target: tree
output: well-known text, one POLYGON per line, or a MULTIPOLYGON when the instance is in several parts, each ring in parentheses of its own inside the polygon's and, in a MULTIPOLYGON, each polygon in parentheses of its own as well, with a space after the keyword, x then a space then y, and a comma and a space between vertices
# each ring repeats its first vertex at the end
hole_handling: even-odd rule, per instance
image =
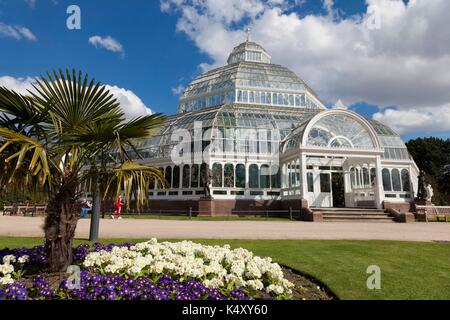
POLYGON ((417 138, 406 143, 408 150, 413 157, 420 170, 423 170, 426 174, 427 183, 429 183, 433 186, 434 192, 433 203, 440 205, 450 205, 450 139, 445 140, 437 138, 432 137, 428 138, 417 138))
POLYGON ((0 175, 7 185, 38 185, 49 197, 44 228, 49 271, 64 271, 72 260, 72 244, 79 215, 79 209, 76 202, 82 184, 91 183, 95 184, 96 210, 99 211, 99 199, 114 195, 124 190, 127 203, 132 192, 138 195, 138 204, 146 201, 150 179, 155 179, 163 185, 167 184, 158 169, 132 161, 140 155, 137 148, 140 141, 153 135, 166 119, 160 114, 153 114, 126 121, 118 102, 104 86, 80 72, 59 70, 36 79, 34 90, 25 95, 0 87, 0 160, 5 162, 5 168, 0 175))

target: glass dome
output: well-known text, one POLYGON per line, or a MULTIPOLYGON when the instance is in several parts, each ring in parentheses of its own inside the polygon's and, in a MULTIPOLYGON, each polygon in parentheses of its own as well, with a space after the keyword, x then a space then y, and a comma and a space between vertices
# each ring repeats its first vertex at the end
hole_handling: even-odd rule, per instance
POLYGON ((226 66, 209 71, 199 76, 188 85, 180 99, 179 112, 187 112, 228 103, 235 103, 277 106, 286 106, 310 109, 326 109, 314 91, 300 78, 294 72, 283 66, 270 63, 270 57, 264 48, 253 42, 246 42, 234 48, 230 55, 226 66))

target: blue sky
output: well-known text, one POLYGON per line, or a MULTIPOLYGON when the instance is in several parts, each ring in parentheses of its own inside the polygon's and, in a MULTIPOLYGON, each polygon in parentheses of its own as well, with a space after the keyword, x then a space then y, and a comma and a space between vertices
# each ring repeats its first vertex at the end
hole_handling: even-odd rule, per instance
MULTIPOLYGON (((292 1, 278 7, 263 0, 248 0, 263 3, 264 8, 255 13, 250 9, 236 9, 247 13, 242 17, 223 22, 227 19, 226 12, 222 18, 207 5, 200 8, 190 1, 163 0, 169 5, 163 11, 159 0, 135 0, 123 1, 115 0, 75 1, 53 0, 0 0, 0 77, 9 77, 22 81, 28 77, 34 77, 54 68, 69 67, 83 70, 103 83, 128 90, 141 99, 143 103, 154 111, 172 114, 177 111, 178 95, 173 92, 174 88, 185 86, 205 69, 222 64, 230 48, 243 38, 243 31, 248 24, 255 28, 254 39, 266 47, 265 39, 279 39, 257 26, 264 19, 269 19, 269 13, 273 14, 272 19, 287 19, 294 25, 308 16, 316 17, 327 28, 345 31, 343 22, 350 21, 356 15, 364 15, 367 10, 367 2, 358 0, 320 0, 292 1), (81 30, 70 30, 66 28, 67 8, 71 3, 81 7, 81 30), (123 52, 116 52, 92 45, 88 40, 93 36, 114 38, 123 48, 123 52), (217 34, 223 32, 224 45, 219 40, 217 45, 225 48, 223 54, 217 52, 213 38, 205 37, 209 23, 217 27, 217 34), (185 15, 185 8, 190 8, 198 14, 207 16, 206 24, 190 20, 185 15), (8 32, 8 26, 16 29, 26 27, 34 37, 19 32, 18 38, 8 32), (325 20, 331 13, 335 16, 325 20), (331 3, 331 9, 325 5, 331 3)), ((369 117, 378 112, 380 121, 388 116, 387 109, 398 110, 393 116, 400 117, 414 115, 415 105, 409 101, 400 101, 396 104, 395 94, 390 100, 378 100, 372 98, 368 87, 364 94, 355 93, 361 88, 352 87, 351 82, 362 82, 355 78, 344 80, 348 83, 343 90, 343 99, 350 108, 369 117)), ((267 44, 272 51, 273 62, 284 64, 298 73, 322 96, 331 107, 341 95, 333 90, 336 86, 327 83, 328 77, 308 70, 315 70, 307 64, 311 59, 306 60, 299 66, 294 58, 283 57, 272 42, 267 44)), ((450 129, 440 123, 440 130, 434 130, 431 119, 427 119, 425 124, 417 130, 406 125, 399 127, 405 139, 426 135, 430 135, 450 138, 450 129)), ((440 118, 431 108, 446 108, 444 97, 429 107, 430 117, 440 118)), ((385 97, 391 94, 386 89, 377 88, 385 97)), ((401 88, 407 96, 409 88, 401 88)), ((349 74, 344 63, 341 68, 349 74)), ((449 54, 444 47, 444 57, 449 54)), ((333 68, 340 69, 339 62, 333 68)), ((413 82, 410 91, 415 91, 413 82)), ((369 74, 367 83, 371 83, 369 74)))

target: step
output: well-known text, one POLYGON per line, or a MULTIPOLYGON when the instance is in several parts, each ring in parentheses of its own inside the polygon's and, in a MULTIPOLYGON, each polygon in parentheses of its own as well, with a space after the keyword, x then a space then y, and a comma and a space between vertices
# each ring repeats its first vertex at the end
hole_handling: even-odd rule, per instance
POLYGON ((370 208, 311 208, 311 210, 320 212, 325 211, 339 212, 343 211, 356 212, 384 212, 386 211, 382 209, 370 208))
POLYGON ((392 220, 392 217, 390 217, 386 215, 357 215, 359 216, 353 215, 323 215, 323 218, 326 219, 358 219, 371 220, 369 219, 376 220, 384 220, 382 219, 392 220))

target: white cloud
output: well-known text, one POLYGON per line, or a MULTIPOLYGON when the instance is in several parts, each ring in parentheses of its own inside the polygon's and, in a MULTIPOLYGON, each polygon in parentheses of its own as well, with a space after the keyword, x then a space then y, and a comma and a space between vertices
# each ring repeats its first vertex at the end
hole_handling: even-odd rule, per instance
POLYGON ((175 95, 179 95, 179 94, 183 93, 184 89, 185 89, 184 86, 180 85, 177 86, 172 88, 171 89, 172 93, 175 95))
MULTIPOLYGON (((450 10, 450 0, 411 0, 406 4, 401 0, 366 0, 368 11, 360 15, 343 18, 331 0, 322 0, 326 15, 300 15, 291 9, 294 2, 266 0, 223 1, 205 0, 161 0, 161 10, 178 15, 177 30, 186 34, 202 52, 207 54, 212 60, 211 64, 203 63, 199 66, 204 70, 225 64, 231 49, 245 39, 245 30, 248 25, 253 29, 252 38, 266 48, 272 56, 272 62, 285 65, 292 69, 318 92, 322 99, 329 102, 341 99, 344 106, 360 102, 380 106, 380 114, 393 116, 391 111, 383 109, 389 106, 397 106, 399 112, 427 112, 431 125, 427 128, 435 131, 450 130, 450 120, 443 124, 439 117, 450 101, 450 31, 448 17, 450 10), (375 18, 380 28, 370 28, 370 23, 375 18)), ((394 122, 389 124, 395 129, 406 131, 420 130, 412 124, 408 127, 407 123, 401 126, 394 122)), ((386 116, 380 120, 387 123, 386 116)), ((296 7, 301 14, 302 7, 296 7)))
POLYGON ((35 8, 37 0, 25 0, 25 1, 31 8, 35 8))
POLYGON ((96 35, 89 38, 88 42, 96 47, 98 47, 103 48, 109 51, 116 52, 114 53, 119 53, 123 56, 125 52, 124 51, 122 44, 115 39, 110 36, 103 37, 96 35))
POLYGON ((445 105, 437 107, 427 107, 403 109, 391 109, 389 108, 374 114, 373 118, 394 128, 400 134, 416 132, 418 131, 425 132, 444 132, 449 130, 450 118, 450 103, 445 105))
POLYGON ((107 89, 111 92, 120 103, 121 107, 125 114, 127 118, 132 118, 140 116, 152 114, 152 112, 142 101, 135 93, 129 90, 115 86, 106 85, 107 89))
POLYGON ((34 78, 30 77, 23 78, 19 77, 20 78, 16 78, 9 76, 1 76, 0 79, 0 85, 9 89, 17 92, 21 94, 28 94, 28 90, 33 90, 33 86, 32 85, 34 82, 34 78))
POLYGON ((37 37, 33 34, 31 30, 23 26, 19 25, 9 25, 2 22, 0 22, 0 37, 6 37, 13 38, 17 40, 21 40, 23 38, 28 39, 26 40, 36 41, 37 37))
MULTIPOLYGON (((140 116, 147 115, 152 113, 151 109, 149 109, 135 93, 129 90, 115 86, 105 85, 108 90, 112 93, 119 102, 122 109, 128 119, 140 116)), ((16 78, 9 76, 0 76, 0 86, 3 86, 22 94, 28 94, 28 90, 33 91, 32 83, 34 82, 34 78, 30 77, 20 78, 16 78)))

